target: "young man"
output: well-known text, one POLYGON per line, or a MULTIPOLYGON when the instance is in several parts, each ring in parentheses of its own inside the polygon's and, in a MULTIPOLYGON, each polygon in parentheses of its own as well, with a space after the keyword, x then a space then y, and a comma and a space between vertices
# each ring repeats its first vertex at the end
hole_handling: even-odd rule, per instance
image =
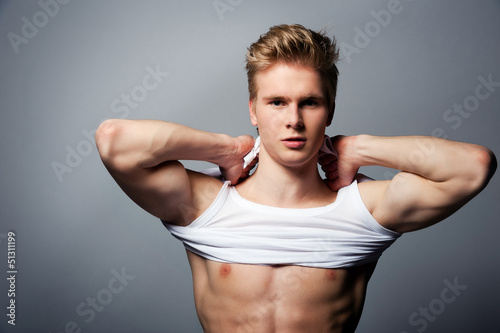
POLYGON ((338 155, 329 155, 319 151, 324 144, 325 129, 332 121, 338 72, 335 64, 338 54, 334 42, 324 35, 297 25, 275 26, 248 49, 247 62, 250 96, 249 107, 252 124, 258 127, 261 142, 257 170, 248 178, 249 168, 243 169, 243 158, 254 146, 255 140, 249 136, 230 137, 226 135, 210 133, 163 121, 107 120, 98 128, 96 140, 104 164, 122 189, 140 206, 163 221, 169 230, 185 244, 193 275, 195 304, 203 328, 207 332, 354 332, 360 317, 368 281, 382 252, 403 233, 427 227, 449 216, 483 189, 495 171, 496 161, 492 152, 481 146, 429 137, 377 137, 366 135, 333 138, 332 144, 338 155), (392 180, 359 182, 355 180, 359 166, 376 165, 402 170, 392 180), (204 160, 218 165, 228 182, 186 169, 178 160, 204 160), (317 169, 318 159, 326 173, 327 181, 322 180, 317 169))

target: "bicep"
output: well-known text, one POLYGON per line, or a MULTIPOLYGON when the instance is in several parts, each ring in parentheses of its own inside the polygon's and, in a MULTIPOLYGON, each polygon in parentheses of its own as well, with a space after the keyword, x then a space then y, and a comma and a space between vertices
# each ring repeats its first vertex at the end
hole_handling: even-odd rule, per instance
POLYGON ((415 174, 406 172, 399 172, 392 180, 368 182, 360 185, 360 190, 369 210, 377 221, 384 227, 401 233, 419 230, 432 225, 448 217, 466 203, 470 198, 462 194, 459 183, 449 182, 435 182, 415 174))

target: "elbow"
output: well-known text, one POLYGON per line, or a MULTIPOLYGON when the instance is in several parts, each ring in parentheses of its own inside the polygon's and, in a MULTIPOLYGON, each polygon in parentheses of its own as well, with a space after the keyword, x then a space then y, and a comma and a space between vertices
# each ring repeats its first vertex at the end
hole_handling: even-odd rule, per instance
POLYGON ((472 183, 477 193, 478 193, 485 188, 495 172, 497 167, 497 160, 495 155, 489 148, 482 147, 476 151, 474 158, 474 163, 476 167, 474 171, 474 175, 472 178, 472 183))
POLYGON ((108 166, 114 157, 116 157, 116 149, 117 139, 119 135, 122 121, 121 119, 107 119, 100 124, 96 131, 95 138, 96 145, 100 156, 105 165, 108 166))
POLYGON ((487 149, 487 157, 485 163, 487 167, 486 176, 486 185, 493 176, 496 171, 497 167, 497 160, 495 155, 491 150, 487 149))

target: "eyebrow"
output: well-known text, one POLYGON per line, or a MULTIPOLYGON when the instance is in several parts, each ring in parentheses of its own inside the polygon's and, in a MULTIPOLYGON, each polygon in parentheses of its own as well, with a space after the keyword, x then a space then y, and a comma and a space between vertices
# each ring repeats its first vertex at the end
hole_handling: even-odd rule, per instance
MULTIPOLYGON (((302 101, 310 99, 316 99, 314 100, 324 101, 325 99, 326 98, 321 95, 313 94, 309 94, 301 97, 300 100, 302 101)), ((272 95, 265 96, 261 99, 266 100, 285 100, 290 99, 280 95, 274 94, 272 95)))

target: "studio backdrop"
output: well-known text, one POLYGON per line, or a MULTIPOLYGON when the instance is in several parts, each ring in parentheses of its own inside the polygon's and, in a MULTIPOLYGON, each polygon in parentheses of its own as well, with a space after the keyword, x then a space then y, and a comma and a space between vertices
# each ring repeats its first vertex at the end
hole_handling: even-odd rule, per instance
MULTIPOLYGON (((58 0, 20 1, 0 1, 0 271, 0 332, 202 332, 194 307, 191 273, 182 244, 171 236, 159 220, 140 209, 117 186, 101 162, 94 142, 95 129, 107 118, 166 120, 217 133, 257 135, 248 115, 248 95, 244 63, 245 49, 271 26, 284 23, 298 23, 336 37, 341 53, 339 84, 335 117, 326 134, 428 135, 481 144, 500 154, 500 1, 492 0, 265 1, 261 0, 134 1, 58 0)), ((404 235, 384 253, 370 282, 365 307, 357 333, 468 332, 500 332, 499 280, 500 178, 497 174, 487 188, 457 213, 431 228, 404 235)), ((361 170, 375 179, 390 179, 397 171, 373 167, 361 170)), ((211 165, 201 162, 185 162, 186 167, 198 170, 211 165)), ((425 149, 414 158, 427 157, 425 149)))

